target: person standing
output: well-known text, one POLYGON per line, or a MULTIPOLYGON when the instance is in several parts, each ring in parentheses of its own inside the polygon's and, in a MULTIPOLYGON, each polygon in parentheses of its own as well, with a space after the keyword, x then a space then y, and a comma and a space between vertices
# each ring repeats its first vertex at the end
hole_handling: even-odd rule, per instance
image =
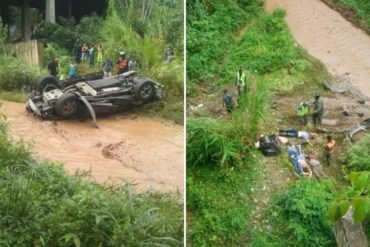
POLYGON ((48 64, 48 68, 47 66, 50 75, 55 76, 53 77, 57 77, 59 65, 58 66, 58 62, 56 58, 53 58, 48 64))
POLYGON ((332 153, 333 155, 335 144, 336 144, 335 141, 332 137, 333 136, 328 135, 326 145, 324 151, 324 155, 326 163, 329 166, 331 164, 333 156, 332 153))
POLYGON ((75 62, 73 61, 72 61, 69 66, 69 68, 68 73, 70 78, 74 78, 77 77, 77 66, 75 62))
POLYGON ((246 91, 246 75, 244 71, 240 68, 238 72, 237 71, 236 82, 238 93, 239 99, 246 91))
POLYGON ((233 111, 234 107, 234 103, 231 95, 229 94, 227 89, 224 90, 223 99, 223 107, 226 107, 226 109, 230 114, 233 111))
POLYGON ((118 72, 118 74, 120 74, 124 73, 128 71, 128 67, 125 54, 124 52, 120 52, 119 58, 117 62, 118 72))
POLYGON ((111 70, 112 72, 113 66, 113 62, 109 59, 108 58, 106 59, 105 60, 102 65, 104 74, 104 78, 111 77, 112 75, 111 70))
POLYGON ((307 125, 308 121, 309 110, 309 106, 308 106, 307 102, 300 102, 299 106, 298 107, 298 114, 300 121, 301 125, 307 125))
POLYGON ((89 50, 88 49, 89 55, 89 66, 90 68, 94 66, 95 54, 94 48, 92 44, 89 50))
POLYGON ((81 51, 81 58, 82 62, 86 61, 88 56, 87 57, 88 53, 88 47, 85 42, 82 46, 81 51))
POLYGON ((315 93, 314 97, 315 99, 314 104, 313 102, 314 110, 312 115, 314 126, 317 127, 321 127, 322 122, 322 118, 324 110, 324 108, 322 100, 320 99, 320 95, 319 93, 315 93))
POLYGON ((103 62, 103 50, 100 44, 97 48, 97 63, 100 64, 103 62))
POLYGON ((74 57, 75 55, 75 60, 77 64, 80 64, 81 58, 82 47, 79 39, 77 39, 74 45, 73 51, 74 57))

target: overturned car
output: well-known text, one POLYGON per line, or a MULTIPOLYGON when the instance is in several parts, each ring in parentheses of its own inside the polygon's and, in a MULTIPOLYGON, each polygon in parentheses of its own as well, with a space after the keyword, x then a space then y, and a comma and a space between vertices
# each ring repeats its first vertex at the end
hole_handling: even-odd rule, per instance
POLYGON ((103 73, 94 73, 74 78, 59 81, 53 76, 45 76, 37 80, 36 89, 29 94, 29 98, 26 104, 27 111, 32 112, 43 119, 62 119, 85 118, 90 115, 96 125, 96 115, 116 112, 123 109, 127 109, 153 101, 161 98, 162 92, 162 85, 148 78, 142 78, 137 76, 137 72, 131 71, 119 75, 108 78, 103 78, 103 73))

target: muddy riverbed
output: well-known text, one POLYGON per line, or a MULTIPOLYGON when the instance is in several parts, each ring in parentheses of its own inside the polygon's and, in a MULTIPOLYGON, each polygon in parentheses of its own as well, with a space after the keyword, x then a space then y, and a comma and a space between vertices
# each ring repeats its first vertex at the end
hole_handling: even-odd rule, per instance
POLYGON ((11 137, 15 140, 23 139, 27 142, 32 143, 32 152, 41 159, 64 164, 65 170, 72 175, 77 171, 91 171, 91 179, 99 183, 118 183, 125 181, 136 184, 134 190, 139 193, 150 190, 159 191, 183 191, 183 158, 184 152, 183 137, 183 126, 174 124, 158 119, 135 117, 129 114, 125 116, 113 116, 98 119, 99 128, 92 127, 92 122, 88 120, 83 122, 75 121, 43 121, 26 112, 24 104, 9 102, 1 102, 0 112, 6 115, 11 137))
POLYGON ((277 8, 283 8, 286 12, 286 21, 294 37, 298 43, 308 51, 308 53, 317 58, 325 65, 330 73, 334 76, 347 76, 350 82, 357 87, 365 95, 370 97, 370 85, 369 81, 370 75, 370 37, 363 31, 354 26, 337 12, 331 9, 320 0, 267 0, 265 7, 269 12, 277 8))

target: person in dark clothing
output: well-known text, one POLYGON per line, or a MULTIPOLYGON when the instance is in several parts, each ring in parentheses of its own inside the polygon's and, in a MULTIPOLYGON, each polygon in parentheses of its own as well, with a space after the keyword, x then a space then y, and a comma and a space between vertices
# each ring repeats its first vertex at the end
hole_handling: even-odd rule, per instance
POLYGON ((55 76, 53 77, 57 77, 59 65, 57 59, 53 58, 48 64, 48 68, 47 66, 50 75, 55 76))
POLYGON ((112 76, 112 73, 111 72, 113 68, 113 64, 111 60, 107 58, 102 64, 102 66, 104 74, 104 78, 107 78, 112 76))
POLYGON ((227 111, 230 113, 232 112, 234 107, 234 103, 232 97, 228 92, 226 88, 224 91, 223 100, 223 107, 226 107, 227 111))
POLYGON ((82 46, 79 39, 78 38, 74 45, 73 49, 73 53, 75 57, 75 60, 77 64, 80 64, 81 60, 82 46))
POLYGON ((320 100, 320 95, 319 93, 315 93, 314 98, 315 96, 315 100, 313 104, 314 108, 313 115, 312 113, 313 122, 316 128, 317 127, 321 127, 322 122, 322 118, 324 110, 323 103, 321 99, 320 100))

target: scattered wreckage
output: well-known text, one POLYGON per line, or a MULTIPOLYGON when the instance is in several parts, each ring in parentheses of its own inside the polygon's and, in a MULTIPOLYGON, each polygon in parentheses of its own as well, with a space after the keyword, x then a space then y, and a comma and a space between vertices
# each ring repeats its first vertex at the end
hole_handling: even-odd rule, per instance
POLYGON ((96 115, 116 112, 122 109, 141 105, 161 98, 162 94, 162 85, 149 78, 138 77, 136 71, 130 71, 119 75, 103 79, 103 73, 94 73, 68 79, 58 81, 55 77, 48 75, 39 79, 36 85, 36 90, 32 90, 29 94, 29 98, 26 104, 27 111, 31 112, 43 119, 69 119, 84 118, 90 115, 96 127, 96 115))
POLYGON ((370 118, 368 118, 349 130, 347 136, 347 138, 350 142, 355 143, 365 134, 367 134, 370 129, 370 118))

